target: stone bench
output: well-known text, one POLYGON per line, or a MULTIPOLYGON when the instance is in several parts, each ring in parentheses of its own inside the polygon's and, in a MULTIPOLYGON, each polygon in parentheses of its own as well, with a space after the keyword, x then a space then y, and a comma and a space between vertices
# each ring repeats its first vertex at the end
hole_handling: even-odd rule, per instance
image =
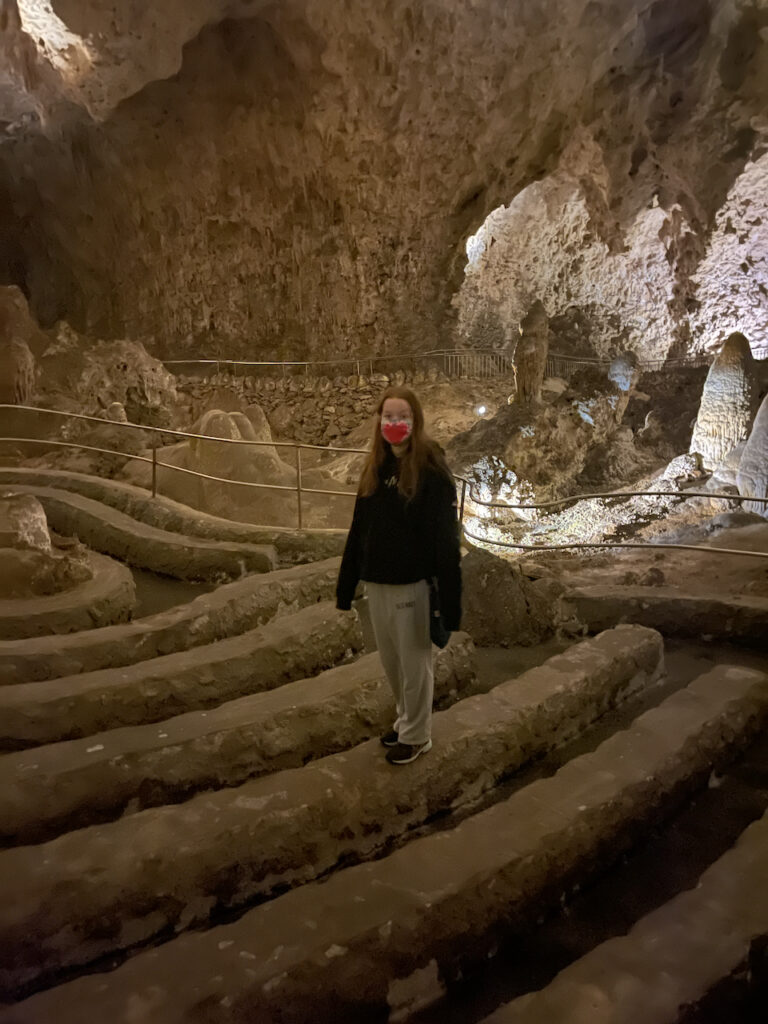
POLYGON ((405 770, 388 765, 378 740, 232 788, 201 794, 180 805, 146 810, 114 822, 69 833, 38 846, 0 852, 0 945, 15 950, 15 967, 5 975, 5 985, 26 984, 41 975, 148 941, 168 929, 179 930, 208 919, 213 910, 234 907, 319 876, 346 859, 366 859, 438 812, 468 804, 526 762, 573 737, 625 695, 655 682, 664 667, 661 636, 642 627, 623 626, 581 643, 489 693, 468 698, 433 717, 434 749, 405 770))
MULTIPOLYGON (((85 976, 33 997, 0 1015, 1 1024, 81 1024, 84 1006, 90 1018, 122 1024, 181 1024, 186 1021, 324 1024, 336 1020, 399 1020, 443 994, 441 977, 456 975, 465 961, 492 954, 500 930, 524 932, 564 891, 610 864, 708 777, 712 765, 732 757, 768 723, 768 674, 720 665, 590 752, 570 761, 550 778, 539 780, 449 830, 422 837, 383 859, 343 869, 321 884, 309 884, 249 910, 234 923, 188 934, 137 955, 112 972, 85 976)), ((36 978, 39 955, 50 968, 93 958, 104 950, 106 927, 124 944, 139 943, 168 919, 170 906, 184 906, 185 920, 206 915, 212 897, 210 868, 198 874, 194 904, 179 873, 160 878, 145 841, 137 848, 116 847, 110 870, 92 874, 95 860, 72 861, 66 891, 53 903, 52 870, 59 886, 65 883, 57 868, 67 838, 41 848, 0 853, 6 887, 3 947, 15 950, 15 968, 3 973, 5 991, 36 978), (143 874, 146 913, 158 916, 152 923, 131 915, 102 917, 104 885, 117 892, 134 862, 143 874), (98 932, 84 925, 91 913, 98 932), (39 863, 30 876, 30 857, 39 863)), ((251 849, 275 810, 252 799, 241 804, 241 818, 251 812, 258 821, 242 826, 251 849)), ((161 839, 185 854, 202 827, 203 805, 195 829, 179 836, 167 820, 154 822, 161 839)), ((242 895, 244 874, 229 877, 230 893, 242 895)), ((220 855, 229 850, 222 830, 218 830, 220 855)), ((329 769, 320 785, 333 786, 336 775, 329 769)), ((428 758, 416 782, 425 787, 428 758)), ((409 774, 387 775, 391 787, 409 774)), ((91 842, 104 848, 104 829, 91 842)), ((262 845, 260 855, 275 865, 262 845)))
POLYGON ((58 594, 0 600, 0 648, 15 642, 7 638, 22 638, 18 643, 31 647, 41 644, 57 648, 67 641, 60 635, 120 623, 130 618, 135 604, 135 584, 130 570, 111 558, 89 551, 88 562, 93 574, 92 578, 58 594))
POLYGON ((188 536, 236 543, 274 546, 282 562, 296 564, 338 556, 343 552, 347 531, 332 529, 299 530, 257 526, 228 520, 194 509, 161 495, 153 497, 143 489, 127 483, 59 469, 45 469, 17 467, 11 468, 0 467, 0 485, 13 484, 48 487, 70 491, 100 502, 150 526, 188 536))
POLYGON ((609 1020, 614 1024, 676 1024, 684 1006, 699 1003, 718 982, 728 977, 747 960, 753 939, 768 935, 768 813, 746 829, 735 846, 705 871, 696 887, 681 894, 637 922, 627 935, 608 940, 559 973, 548 986, 499 1008, 483 1024, 592 1024, 597 1020, 609 1020))
POLYGON ((24 486, 21 492, 34 494, 43 505, 50 527, 62 535, 74 535, 91 548, 120 559, 134 566, 179 579, 221 582, 242 576, 247 572, 268 572, 277 567, 275 547, 267 545, 245 544, 186 536, 149 526, 97 501, 57 489, 24 486))
POLYGON ((563 595, 564 606, 594 633, 622 623, 635 623, 659 630, 663 635, 701 638, 765 649, 768 643, 768 598, 730 596, 726 598, 712 593, 689 594, 670 587, 617 587, 606 586, 578 588, 563 595))
MULTIPOLYGON (((193 712, 155 724, 112 730, 83 739, 54 744, 0 757, 0 836, 8 844, 39 842, 60 832, 119 817, 126 811, 181 801, 196 791, 233 786, 250 778, 294 767, 351 747, 390 729, 394 715, 392 695, 377 652, 310 678, 286 684, 277 689, 227 702, 206 712, 193 712)), ((435 707, 441 709, 477 691, 472 643, 467 634, 453 634, 447 649, 437 652, 435 667, 435 707)))
POLYGON ((242 634, 193 649, 151 659, 118 670, 107 669, 45 681, 0 687, 0 749, 11 750, 85 736, 122 726, 155 722, 196 709, 202 710, 248 694, 268 690, 330 667, 363 645, 357 616, 336 610, 330 602, 322 602, 242 634))
MULTIPOLYGON (((200 646, 253 628, 281 615, 289 614, 318 601, 330 599, 334 593, 340 560, 335 558, 263 574, 253 574, 199 596, 188 603, 126 624, 95 629, 72 635, 0 642, 0 685, 48 679, 134 663, 167 654, 200 646)), ((129 570, 119 566, 132 583, 129 570)))

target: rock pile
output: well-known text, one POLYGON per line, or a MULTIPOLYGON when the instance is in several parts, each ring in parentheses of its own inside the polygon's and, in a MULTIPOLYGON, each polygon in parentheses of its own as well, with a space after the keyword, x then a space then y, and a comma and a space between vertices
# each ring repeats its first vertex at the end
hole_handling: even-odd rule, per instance
POLYGON ((39 500, 32 495, 2 491, 0 495, 0 601, 57 594, 91 578, 92 573, 87 561, 85 549, 76 542, 57 539, 57 545, 53 544, 44 510, 39 500))

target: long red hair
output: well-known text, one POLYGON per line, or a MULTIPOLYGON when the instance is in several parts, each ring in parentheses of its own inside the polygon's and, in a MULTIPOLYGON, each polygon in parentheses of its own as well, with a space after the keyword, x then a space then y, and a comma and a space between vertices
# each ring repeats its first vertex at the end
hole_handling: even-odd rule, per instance
POLYGON ((416 395, 407 387, 390 387, 382 395, 377 405, 371 449, 362 471, 359 492, 360 496, 368 496, 374 493, 380 483, 381 469, 390 446, 381 434, 381 419, 384 403, 391 398, 403 399, 410 406, 413 417, 413 425, 406 450, 399 460, 399 472, 398 489, 409 501, 416 495, 424 473, 429 465, 443 473, 450 481, 454 480, 440 447, 425 433, 423 409, 416 395))

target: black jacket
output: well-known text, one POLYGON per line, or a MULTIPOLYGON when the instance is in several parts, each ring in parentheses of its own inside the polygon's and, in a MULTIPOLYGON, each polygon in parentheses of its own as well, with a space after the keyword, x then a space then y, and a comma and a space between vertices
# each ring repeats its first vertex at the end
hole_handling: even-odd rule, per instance
POLYGON ((436 577, 438 582, 441 614, 446 628, 452 631, 459 629, 461 614, 461 588, 460 545, 455 484, 436 466, 428 465, 416 495, 409 501, 397 489, 398 459, 390 452, 381 469, 379 486, 371 496, 357 498, 337 584, 337 608, 349 610, 359 580, 388 584, 403 584, 436 577))

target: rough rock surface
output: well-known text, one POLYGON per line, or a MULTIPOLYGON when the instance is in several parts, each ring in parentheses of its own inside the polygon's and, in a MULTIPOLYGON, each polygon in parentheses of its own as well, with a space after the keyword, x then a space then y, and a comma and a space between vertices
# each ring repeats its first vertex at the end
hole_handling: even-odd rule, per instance
POLYGON ((16 949, 15 962, 0 970, 0 990, 27 982, 66 965, 82 964, 103 953, 147 941, 168 925, 181 929, 209 916, 214 906, 234 905, 278 888, 314 878, 346 857, 369 858, 388 841, 425 820, 436 807, 465 805, 537 754, 574 736, 613 704, 656 681, 663 670, 663 649, 659 635, 637 626, 625 626, 579 645, 486 694, 470 697, 433 717, 434 750, 406 771, 396 771, 383 760, 379 740, 227 790, 201 794, 182 805, 148 810, 102 826, 71 832, 43 845, 0 852, 0 896, 5 912, 0 921, 2 945, 16 949), (35 922, 34 941, 29 941, 31 915, 35 922), (73 919, 78 921, 76 937, 70 930, 73 919))
POLYGON ((517 393, 519 401, 526 403, 541 401, 541 390, 545 374, 549 342, 547 316, 543 303, 537 299, 520 323, 521 336, 515 351, 515 358, 517 393))
MULTIPOLYGON (((67 542, 61 539, 53 546, 44 509, 39 500, 32 495, 0 491, 0 597, 5 601, 15 598, 27 598, 57 594, 90 580, 92 576, 92 566, 83 547, 75 541, 67 542)), ((31 635, 22 625, 22 635, 31 635)))
MULTIPOLYGON (((765 111, 765 9, 761 2, 671 5, 645 0, 614 4, 541 0, 531 5, 470 4, 414 10, 411 0, 397 0, 384 11, 376 1, 268 4, 226 0, 166 4, 151 16, 126 2, 57 0, 56 6, 26 3, 23 21, 4 41, 10 73, 9 138, 0 158, 0 188, 8 197, 12 241, 5 279, 25 285, 36 314, 47 326, 62 317, 99 337, 155 337, 158 348, 315 356, 363 350, 434 347, 451 330, 451 299, 461 284, 467 239, 476 236, 489 213, 537 190, 528 231, 519 232, 512 255, 501 236, 487 251, 505 253, 511 272, 499 278, 503 294, 522 261, 535 289, 516 310, 492 300, 478 311, 485 341, 503 341, 538 294, 566 337, 583 320, 594 347, 607 350, 627 327, 631 344, 661 354, 690 340, 689 308, 697 302, 693 276, 706 251, 715 216, 729 195, 748 220, 760 219, 765 193, 759 150, 765 111)), ((730 261, 729 281, 744 274, 750 324, 766 317, 758 264, 730 261)), ((758 224, 738 251, 759 251, 758 224)), ((706 319, 707 335, 720 335, 724 323, 706 319)), ((727 214, 721 232, 730 243, 727 214)))
POLYGON ((747 338, 737 332, 729 336, 709 370, 702 394, 701 402, 690 446, 690 452, 699 454, 706 469, 714 469, 737 444, 748 437, 757 408, 759 393, 759 377, 747 338))
POLYGON ((29 404, 34 392, 36 379, 35 351, 39 356, 46 339, 29 313, 26 300, 18 287, 0 287, 0 404, 29 404))
MULTIPOLYGON (((768 394, 763 400, 756 417, 739 462, 736 477, 739 494, 759 498, 768 498, 768 394)), ((746 511, 756 512, 768 518, 768 502, 744 502, 742 508, 746 511)))
MULTIPOLYGON (((296 451, 290 447, 277 449, 273 444, 269 424, 262 410, 251 404, 248 415, 236 411, 208 410, 193 427, 193 433, 206 434, 204 438, 192 438, 164 447, 157 456, 156 489, 175 500, 218 516, 228 516, 262 524, 284 525, 292 520, 298 525, 298 509, 296 451), (283 456, 294 459, 294 466, 285 461, 283 456), (254 429, 253 420, 258 425, 259 433, 254 429)), ((307 525, 307 518, 318 527, 346 525, 351 515, 353 489, 340 483, 322 470, 310 469, 302 474, 302 487, 349 493, 351 498, 326 496, 315 502, 310 494, 302 494, 302 525, 307 525)), ((121 477, 140 486, 150 487, 152 468, 145 462, 133 462, 121 470, 121 477)))
MULTIPOLYGON (((309 678, 286 684, 274 690, 230 701, 205 712, 189 712, 158 724, 111 730, 82 739, 37 748, 0 759, 0 834, 10 846, 31 842, 148 807, 180 802, 199 791, 233 786, 252 778, 294 767, 349 748, 389 730, 395 713, 391 691, 377 653, 309 678)), ((454 634, 447 648, 435 655, 435 709, 442 709, 476 692, 473 644, 465 634, 454 634)))
POLYGON ((605 372, 588 367, 574 374, 568 389, 547 403, 531 406, 515 401, 500 408, 494 416, 479 421, 469 430, 453 438, 446 449, 451 466, 474 482, 481 498, 528 504, 534 496, 539 500, 559 497, 573 492, 575 482, 585 468, 591 452, 610 439, 620 424, 631 395, 606 377, 605 372))
MULTIPOLYGON (((101 415, 116 402, 121 404, 129 421, 154 426, 170 426, 177 401, 175 379, 158 360, 150 356, 142 344, 128 340, 98 341, 80 335, 65 323, 59 323, 39 361, 38 405, 92 415, 101 415)), ((70 434, 77 428, 70 427, 70 434)))
POLYGON ((76 635, 36 639, 34 643, 18 640, 0 643, 0 685, 37 681, 126 665, 203 645, 244 632, 280 616, 287 615, 333 596, 338 575, 339 559, 334 558, 264 574, 252 574, 241 580, 219 586, 211 593, 201 595, 190 602, 118 627, 109 627, 76 635))
MULTIPOLYGON (((571 760, 552 777, 540 780, 450 829, 418 839, 384 858, 343 870, 321 884, 309 884, 243 914, 236 922, 182 936, 135 956, 109 973, 96 973, 35 996, 6 1011, 3 1024, 81 1024, 84 1005, 94 1016, 120 1024, 133 1024, 135 1007, 141 1006, 142 1024, 178 1024, 201 1017, 212 1024, 251 1020, 268 1021, 403 1020, 445 993, 445 981, 497 952, 500 932, 529 942, 532 923, 574 885, 614 862, 706 777, 713 763, 730 758, 765 724, 768 708, 765 674, 726 666, 698 679, 590 753, 571 760)), ((704 919, 714 925, 695 937, 687 926, 681 943, 675 927, 664 932, 671 955, 698 939, 703 962, 688 966, 684 977, 713 978, 712 965, 738 964, 753 934, 762 931, 767 906, 762 883, 768 829, 764 820, 749 830, 760 837, 743 858, 745 842, 726 856, 727 874, 720 872, 720 895, 739 910, 737 920, 708 904, 704 919), (742 867, 762 892, 745 917, 752 886, 740 885, 742 867), (725 936, 713 945, 712 934, 725 936)), ((641 1007, 670 1009, 674 1015, 653 1018, 673 1021, 682 990, 652 941, 630 986, 622 983, 626 956, 616 956, 603 966, 618 972, 617 983, 608 989, 629 1015, 612 1018, 647 1024, 641 1007), (648 992, 648 958, 658 969, 658 991, 648 992)), ((556 1017, 539 1005, 529 1024, 572 1020, 573 998, 556 1017)), ((678 899, 695 906, 703 893, 695 888, 678 899)), ((579 1020, 596 1021, 592 997, 579 1020)))
POLYGON ((122 559, 130 564, 179 579, 220 581, 239 577, 248 572, 268 572, 277 567, 276 551, 271 545, 241 543, 186 536, 147 525, 97 501, 53 488, 26 487, 25 491, 39 498, 54 529, 68 536, 78 536, 92 548, 122 559))
POLYGON ((71 491, 100 502, 150 526, 195 537, 240 543, 274 545, 283 564, 304 563, 342 554, 347 531, 338 530, 300 531, 287 528, 263 529, 244 523, 209 515, 161 496, 152 497, 144 490, 122 482, 101 479, 91 475, 63 470, 16 468, 0 468, 0 484, 42 485, 71 491))
POLYGON ((554 633, 558 623, 557 612, 557 599, 563 588, 552 579, 529 580, 520 565, 511 563, 479 549, 470 551, 462 560, 463 594, 462 626, 479 646, 511 646, 536 644, 554 633))
MULTIPOLYGON (((539 1024, 543 1021, 615 1020, 627 1024, 701 1019, 694 1008, 692 1019, 688 1012, 722 981, 740 973, 759 943, 755 936, 768 935, 768 888, 763 884, 768 853, 768 813, 747 828, 735 845, 706 870, 697 884, 636 922, 628 933, 605 941, 560 972, 552 982, 537 993, 528 994, 502 1007, 483 1020, 482 1024, 539 1024)), ((760 988, 755 986, 755 998, 759 999, 760 988)))
MULTIPOLYGON (((135 602, 135 584, 130 570, 119 562, 94 552, 86 552, 75 560, 54 559, 41 565, 17 560, 10 564, 0 556, 0 570, 9 580, 0 594, 0 641, 14 641, 27 638, 40 638, 44 641, 51 634, 66 634, 125 622, 131 618, 135 602), (14 570, 20 576, 14 579, 14 570)), ((28 555, 33 552, 19 552, 28 555)))
POLYGON ((271 689, 299 678, 304 678, 340 662, 363 645, 356 616, 335 610, 328 601, 303 609, 236 636, 126 666, 118 672, 110 669, 88 672, 47 681, 0 687, 0 747, 14 749, 78 737, 113 728, 162 720, 187 711, 215 706, 225 700, 271 689))
POLYGON ((39 500, 32 495, 0 491, 0 547, 14 547, 43 552, 50 552, 52 546, 44 509, 39 500))

